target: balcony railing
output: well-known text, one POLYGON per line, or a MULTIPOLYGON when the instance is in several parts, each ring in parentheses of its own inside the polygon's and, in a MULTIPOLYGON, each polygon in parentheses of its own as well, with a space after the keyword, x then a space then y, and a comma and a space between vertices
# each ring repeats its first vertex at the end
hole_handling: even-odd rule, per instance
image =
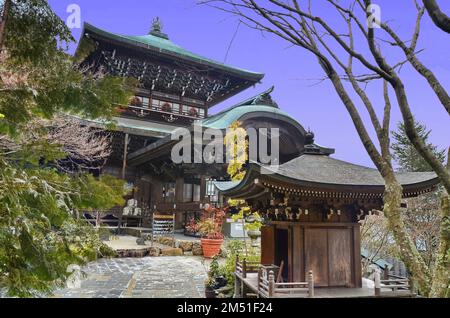
POLYGON ((192 116, 189 111, 183 111, 181 110, 177 112, 173 111, 165 111, 160 108, 156 107, 148 107, 134 106, 130 105, 128 106, 122 105, 118 105, 123 108, 124 111, 129 110, 130 110, 138 116, 142 116, 143 117, 148 115, 152 113, 158 113, 164 116, 179 117, 181 117, 189 119, 196 120, 204 118, 205 117, 199 114, 195 116, 192 116))

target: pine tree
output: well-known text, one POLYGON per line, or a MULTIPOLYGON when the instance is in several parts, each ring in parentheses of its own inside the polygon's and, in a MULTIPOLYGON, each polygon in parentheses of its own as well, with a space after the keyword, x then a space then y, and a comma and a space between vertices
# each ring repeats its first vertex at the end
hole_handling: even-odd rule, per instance
POLYGON ((61 112, 84 117, 109 119, 114 115, 117 104, 127 104, 132 95, 133 81, 102 74, 77 64, 76 59, 66 53, 67 43, 73 40, 71 33, 64 23, 52 10, 46 0, 5 0, 0 5, 0 234, 0 290, 5 288, 10 296, 28 297, 49 294, 56 287, 63 286, 70 273, 67 272, 69 265, 77 264, 81 265, 108 252, 95 230, 85 222, 74 217, 78 211, 109 208, 123 203, 123 196, 127 191, 123 181, 107 176, 96 178, 82 171, 72 174, 63 173, 53 163, 66 158, 70 153, 61 145, 50 140, 47 128, 37 124, 44 119, 51 120, 61 112))
MULTIPOLYGON (((407 137, 404 124, 401 121, 398 125, 398 130, 391 132, 395 142, 392 144, 393 156, 399 166, 400 171, 418 172, 429 171, 434 171, 418 152, 407 137)), ((419 135, 439 160, 444 164, 445 158, 445 150, 440 150, 434 145, 429 142, 429 136, 432 130, 427 130, 426 126, 415 121, 415 127, 419 135)))

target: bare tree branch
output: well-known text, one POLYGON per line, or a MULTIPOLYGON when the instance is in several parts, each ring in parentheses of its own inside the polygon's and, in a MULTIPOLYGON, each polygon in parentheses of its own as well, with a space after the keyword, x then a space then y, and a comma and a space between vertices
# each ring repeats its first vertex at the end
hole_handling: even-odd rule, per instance
POLYGON ((429 15, 433 21, 435 25, 445 32, 450 34, 450 17, 443 13, 438 5, 435 0, 423 0, 424 5, 429 15))

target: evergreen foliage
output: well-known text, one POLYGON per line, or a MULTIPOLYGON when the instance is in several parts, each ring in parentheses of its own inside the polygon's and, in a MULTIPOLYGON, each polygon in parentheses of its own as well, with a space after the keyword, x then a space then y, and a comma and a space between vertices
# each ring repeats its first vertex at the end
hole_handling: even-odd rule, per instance
POLYGON ((70 274, 67 269, 73 264, 82 265, 101 256, 107 256, 112 253, 100 240, 97 231, 87 223, 78 218, 80 212, 87 210, 108 209, 114 206, 123 204, 123 196, 127 191, 123 181, 107 176, 96 178, 82 170, 64 173, 54 163, 70 155, 64 147, 45 138, 45 129, 51 128, 30 124, 43 119, 52 119, 61 112, 84 117, 111 119, 118 104, 127 104, 133 94, 134 81, 105 75, 89 66, 77 64, 74 58, 66 53, 67 43, 73 40, 71 33, 64 23, 52 10, 46 0, 5 0, 0 5, 1 25, 0 32, 0 289, 5 289, 10 296, 29 297, 47 295, 55 288, 63 286, 70 274))

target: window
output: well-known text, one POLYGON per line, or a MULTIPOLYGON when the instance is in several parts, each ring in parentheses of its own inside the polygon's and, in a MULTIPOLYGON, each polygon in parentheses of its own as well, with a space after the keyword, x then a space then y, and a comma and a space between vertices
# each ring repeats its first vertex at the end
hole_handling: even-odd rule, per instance
POLYGON ((205 116, 205 110, 203 109, 199 109, 199 117, 204 118, 205 116))
POLYGON ((156 109, 155 110, 159 109, 159 100, 157 99, 152 99, 152 109, 156 109))
POLYGON ((206 179, 206 196, 209 197, 211 202, 218 202, 218 189, 215 187, 214 182, 216 180, 212 179, 208 179, 207 181, 206 179))
POLYGON ((179 113, 180 111, 180 105, 176 103, 173 103, 172 108, 173 113, 179 113))
POLYGON ((201 189, 200 185, 194 185, 193 188, 193 200, 194 202, 198 202, 201 201, 200 189, 201 189))
POLYGON ((141 98, 142 100, 142 105, 144 108, 148 108, 149 106, 149 98, 147 97, 143 97, 141 98))
POLYGON ((186 105, 183 105, 182 107, 182 111, 183 115, 188 115, 189 111, 189 109, 190 107, 186 105))
POLYGON ((163 187, 163 194, 164 202, 175 202, 175 183, 166 183, 163 187))
POLYGON ((183 202, 192 202, 193 200, 193 184, 189 184, 185 183, 183 186, 183 202))
POLYGON ((196 184, 192 184, 186 183, 183 186, 183 202, 197 202, 201 201, 200 189, 201 189, 200 185, 196 184))

